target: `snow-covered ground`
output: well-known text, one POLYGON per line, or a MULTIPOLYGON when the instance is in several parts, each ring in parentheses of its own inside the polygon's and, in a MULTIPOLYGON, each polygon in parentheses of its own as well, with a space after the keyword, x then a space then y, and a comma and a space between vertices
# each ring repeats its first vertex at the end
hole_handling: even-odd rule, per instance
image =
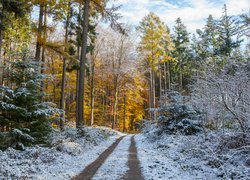
POLYGON ((104 163, 99 169, 93 178, 93 180, 117 180, 122 179, 122 178, 127 171, 129 170, 127 165, 129 153, 129 147, 131 143, 131 139, 132 135, 127 135, 118 145, 114 151, 108 158, 104 163))
POLYGON ((142 173, 145 179, 145 180, 166 179, 181 179, 179 180, 187 179, 185 180, 193 179, 188 173, 182 170, 180 164, 172 159, 172 154, 170 154, 175 152, 166 152, 168 151, 163 152, 160 147, 166 147, 168 143, 167 143, 163 146, 161 146, 159 141, 155 140, 156 141, 151 141, 146 137, 142 134, 140 134, 135 136, 136 146, 137 146, 138 158, 140 162, 142 173))
MULTIPOLYGON (((210 180, 235 179, 250 180, 250 134, 244 135, 230 131, 212 131, 208 132, 206 137, 202 133, 190 136, 176 135, 170 135, 163 133, 159 133, 159 129, 153 126, 149 130, 135 136, 138 155, 137 155, 140 162, 142 174, 146 180, 160 180, 164 179, 185 180, 201 179, 210 180)), ((52 138, 53 146, 49 148, 39 146, 28 148, 24 151, 18 151, 10 148, 5 151, 0 151, 0 179, 47 179, 51 180, 70 179, 80 173, 86 166, 92 162, 118 138, 125 135, 107 128, 86 128, 85 133, 81 136, 77 135, 76 129, 70 128, 63 133, 55 132, 52 138)), ((131 135, 127 135, 118 145, 110 156, 106 160, 99 169, 93 178, 95 180, 120 180, 128 170, 128 164, 129 148, 131 141, 131 135)))
POLYGON ((107 128, 99 127, 101 128, 86 128, 85 133, 83 137, 78 137, 76 129, 71 128, 66 130, 64 133, 55 132, 52 137, 53 141, 53 145, 51 148, 41 147, 39 146, 28 148, 24 151, 18 151, 10 148, 5 151, 0 151, 0 179, 50 179, 48 180, 54 179, 58 180, 63 179, 69 179, 74 176, 80 173, 86 166, 92 162, 122 134, 107 128))
POLYGON ((212 132, 211 130, 208 134, 206 139, 202 133, 195 136, 171 135, 163 134, 159 136, 152 132, 136 135, 135 138, 137 145, 138 153, 138 157, 141 163, 142 170, 145 180, 170 179, 180 180, 197 179, 205 179, 209 180, 222 179, 239 179, 250 180, 250 149, 249 145, 230 149, 225 147, 230 147, 229 137, 234 133, 230 132, 223 134, 224 140, 222 140, 222 132, 212 132))

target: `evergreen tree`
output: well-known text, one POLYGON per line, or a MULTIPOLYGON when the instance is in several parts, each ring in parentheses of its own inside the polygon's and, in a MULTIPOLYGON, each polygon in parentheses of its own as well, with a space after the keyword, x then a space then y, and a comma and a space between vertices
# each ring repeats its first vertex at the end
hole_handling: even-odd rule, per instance
POLYGON ((206 43, 207 45, 207 50, 209 54, 207 55, 215 55, 217 53, 218 47, 217 39, 219 34, 218 35, 218 30, 216 25, 216 21, 214 20, 212 15, 209 15, 208 20, 207 18, 207 22, 204 28, 204 32, 203 39, 206 43))
POLYGON ((219 51, 221 55, 227 56, 231 56, 232 50, 240 46, 240 43, 243 41, 238 39, 234 40, 234 37, 240 32, 240 28, 237 26, 236 21, 233 17, 228 15, 227 12, 227 8, 225 4, 223 10, 224 10, 223 15, 219 21, 217 26, 219 33, 219 39, 218 37, 219 45, 219 51))
POLYGON ((23 136, 22 131, 27 133, 24 137, 29 137, 28 140, 32 140, 32 142, 38 143, 42 143, 46 142, 46 137, 50 129, 50 121, 52 117, 55 117, 55 115, 61 113, 61 111, 55 107, 54 103, 46 102, 41 102, 41 98, 45 95, 40 90, 40 84, 43 80, 43 76, 39 75, 37 72, 38 65, 36 61, 31 60, 27 57, 27 53, 24 53, 12 63, 10 69, 9 68, 10 73, 12 86, 9 87, 5 86, 0 87, 1 94, 0 99, 0 124, 2 128, 2 131, 7 131, 14 132, 15 137, 12 137, 8 145, 15 145, 16 141, 24 142, 25 143, 27 142, 25 138, 19 138, 23 136))
POLYGON ((195 64, 197 68, 197 69, 202 67, 201 66, 207 64, 204 62, 210 62, 211 58, 213 60, 213 64, 215 59, 216 54, 218 54, 218 49, 219 49, 217 40, 219 35, 218 32, 216 24, 216 22, 213 18, 212 15, 209 15, 206 25, 204 26, 202 30, 198 29, 196 30, 196 34, 193 35, 192 42, 191 47, 192 45, 192 50, 195 60, 195 64), (195 35, 197 34, 198 36, 195 35))
POLYGON ((198 109, 193 107, 179 92, 175 91, 169 91, 163 98, 161 101, 162 102, 158 112, 159 112, 160 116, 159 115, 158 122, 159 130, 165 132, 169 134, 178 134, 189 135, 193 135, 201 131, 202 131, 200 120, 199 111, 198 109))
MULTIPOLYGON (((250 15, 249 13, 247 14, 248 13, 240 15, 240 21, 239 19, 238 23, 240 27, 239 37, 243 37, 246 36, 244 37, 249 38, 250 36, 250 15)), ((246 50, 245 54, 248 56, 250 52, 250 41, 245 42, 247 43, 246 45, 245 52, 246 50)))
POLYGON ((209 15, 207 22, 204 28, 203 27, 203 31, 198 29, 197 31, 196 31, 199 37, 199 41, 193 43, 199 46, 199 51, 196 52, 199 54, 202 59, 210 57, 216 54, 218 50, 218 45, 217 40, 219 33, 218 35, 218 30, 216 25, 216 21, 213 19, 212 15, 209 15))
POLYGON ((176 60, 176 70, 179 74, 178 81, 179 79, 179 91, 182 91, 183 89, 183 75, 185 66, 187 66, 189 60, 191 55, 190 53, 189 44, 190 40, 189 39, 189 34, 186 27, 182 22, 180 18, 179 17, 176 21, 176 25, 174 27, 173 41, 175 48, 174 52, 173 53, 176 60))

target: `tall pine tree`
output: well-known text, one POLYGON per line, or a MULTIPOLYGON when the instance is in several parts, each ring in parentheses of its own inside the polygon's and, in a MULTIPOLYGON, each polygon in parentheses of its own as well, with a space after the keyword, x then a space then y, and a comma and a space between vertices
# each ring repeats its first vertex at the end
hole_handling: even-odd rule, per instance
POLYGON ((226 5, 224 5, 223 12, 224 10, 223 15, 219 21, 217 26, 219 33, 219 39, 218 37, 219 45, 219 53, 222 55, 227 56, 231 56, 232 54, 233 49, 239 47, 242 40, 236 39, 234 38, 238 38, 235 36, 239 33, 240 29, 238 26, 237 26, 235 18, 234 20, 233 17, 228 15, 226 5))
POLYGON ((175 48, 174 53, 173 53, 176 60, 176 69, 179 75, 177 79, 178 79, 179 85, 179 91, 182 91, 183 89, 183 78, 184 68, 187 64, 188 61, 190 57, 189 44, 190 40, 189 39, 189 34, 186 27, 182 22, 180 18, 179 17, 176 21, 176 25, 174 27, 173 41, 175 48))

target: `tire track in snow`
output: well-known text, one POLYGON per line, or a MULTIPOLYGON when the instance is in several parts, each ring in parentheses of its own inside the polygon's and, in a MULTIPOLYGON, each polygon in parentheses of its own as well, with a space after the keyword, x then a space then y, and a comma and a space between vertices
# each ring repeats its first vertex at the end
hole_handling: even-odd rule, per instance
POLYGON ((114 151, 107 159, 100 168, 92 179, 95 180, 118 180, 122 179, 124 175, 129 169, 127 162, 128 162, 129 153, 129 149, 131 141, 130 140, 132 136, 133 135, 127 135, 119 144, 114 151))
POLYGON ((95 161, 90 164, 77 176, 71 179, 74 180, 88 180, 92 179, 92 178, 100 167, 109 156, 114 150, 120 142, 124 137, 125 136, 121 137, 116 141, 100 155, 95 161))
POLYGON ((136 143, 133 135, 131 139, 131 144, 129 148, 129 153, 128 164, 129 170, 125 175, 123 178, 125 180, 143 180, 143 178, 141 174, 140 163, 137 157, 137 152, 136 143))

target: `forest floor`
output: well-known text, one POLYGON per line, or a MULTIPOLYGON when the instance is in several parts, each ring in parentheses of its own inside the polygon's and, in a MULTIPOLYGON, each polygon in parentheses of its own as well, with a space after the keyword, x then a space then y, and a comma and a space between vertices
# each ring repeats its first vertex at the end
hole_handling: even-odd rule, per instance
POLYGON ((175 179, 209 179, 242 179, 247 180, 250 176, 250 155, 249 146, 233 149, 222 150, 226 145, 221 146, 221 142, 218 138, 219 136, 213 132, 208 134, 206 141, 202 134, 195 136, 167 135, 165 134, 159 135, 154 128, 147 132, 134 135, 131 134, 127 135, 105 128, 87 128, 83 137, 77 137, 75 129, 70 129, 62 134, 54 135, 54 146, 49 148, 39 146, 28 148, 24 151, 17 151, 11 148, 4 151, 0 151, 0 179, 63 179, 79 179, 83 180, 87 179, 100 180, 117 180, 121 179, 130 180, 139 180, 143 179, 148 180, 175 179))

